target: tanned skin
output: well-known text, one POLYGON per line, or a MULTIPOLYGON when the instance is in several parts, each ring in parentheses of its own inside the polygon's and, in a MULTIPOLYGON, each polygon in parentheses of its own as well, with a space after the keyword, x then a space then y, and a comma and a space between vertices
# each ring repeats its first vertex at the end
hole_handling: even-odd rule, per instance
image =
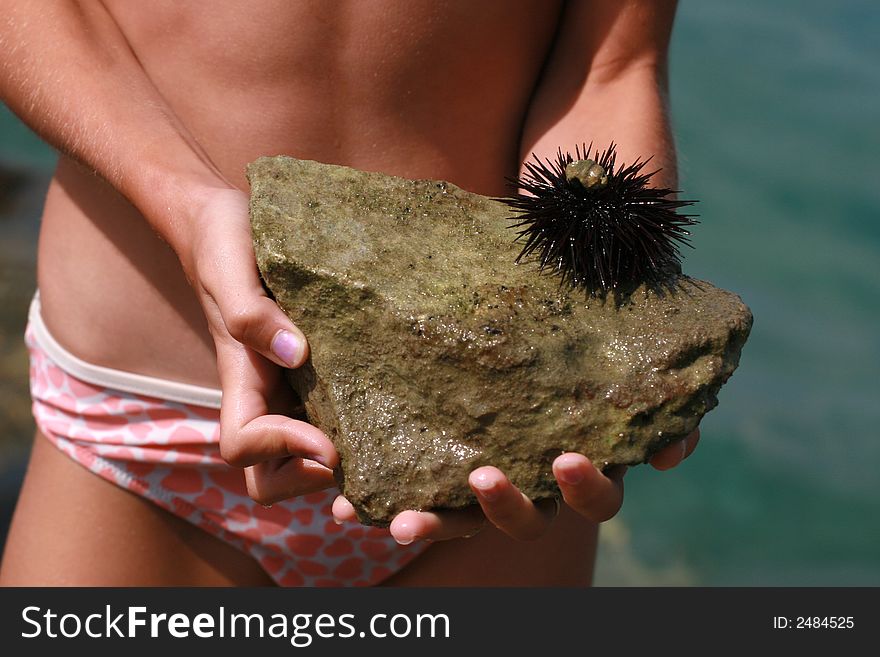
MULTIPOLYGON (((39 243, 38 280, 45 323, 61 344, 78 357, 97 365, 222 389, 221 451, 227 462, 243 468, 251 497, 265 504, 334 485, 330 468, 339 461, 330 441, 317 428, 272 412, 283 393, 282 367, 297 367, 308 357, 305 337, 263 293, 256 274, 247 216, 246 163, 263 155, 284 154, 413 178, 445 179, 474 192, 498 197, 532 152, 543 157, 585 141, 603 146, 615 140, 622 163, 652 155, 663 170, 652 182, 675 189, 675 157, 668 123, 666 54, 675 10, 675 1, 413 0, 202 2, 58 1, 0 0, 0 93, 10 108, 62 154, 47 195, 39 243)), ((63 455, 38 434, 0 569, 0 583, 8 585, 260 585, 272 582, 253 559, 140 498, 99 478, 63 455)), ((566 502, 557 518, 546 504, 532 505, 495 467, 478 468, 469 478, 481 506, 457 513, 401 513, 390 526, 397 541, 432 540, 434 544, 386 585, 588 585, 592 579, 598 523, 614 515, 622 504, 623 468, 603 476, 582 454, 564 454, 553 465, 566 502)), ((696 447, 697 433, 653 457, 659 470, 675 466, 696 447)), ((338 497, 333 511, 340 520, 353 521, 352 505, 338 497)))

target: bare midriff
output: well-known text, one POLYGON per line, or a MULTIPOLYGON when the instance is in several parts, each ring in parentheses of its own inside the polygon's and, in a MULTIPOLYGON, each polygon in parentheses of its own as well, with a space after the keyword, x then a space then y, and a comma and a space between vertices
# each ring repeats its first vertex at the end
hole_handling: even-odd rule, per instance
MULTIPOLYGON (((505 177, 516 174, 520 156, 520 134, 529 102, 555 32, 561 7, 555 2, 532 0, 433 2, 392 1, 310 2, 134 2, 119 0, 105 3, 142 66, 171 109, 227 179, 246 192, 245 165, 260 156, 283 154, 414 178, 445 179, 483 195, 505 194, 505 177)), ((129 202, 98 177, 62 156, 47 197, 40 240, 38 277, 46 323, 61 344, 79 357, 98 365, 218 388, 213 347, 201 309, 175 255, 129 202)))

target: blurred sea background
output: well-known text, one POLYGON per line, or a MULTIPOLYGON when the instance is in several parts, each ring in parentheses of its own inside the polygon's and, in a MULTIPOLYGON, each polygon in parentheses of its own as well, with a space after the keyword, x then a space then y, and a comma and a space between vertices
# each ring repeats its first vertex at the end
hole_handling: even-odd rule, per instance
MULTIPOLYGON (((621 514, 603 526, 596 585, 880 586, 880 151, 880 7, 875 0, 791 0, 763 1, 685 0, 680 4, 671 50, 671 98, 684 198, 697 198, 701 222, 692 233, 695 250, 685 253, 684 272, 738 293, 753 310, 756 322, 737 371, 719 395, 720 405, 701 422, 703 440, 690 460, 663 474, 645 466, 631 469, 626 478, 626 500, 621 514)), ((28 302, 34 288, 35 247, 43 194, 56 159, 51 150, 25 129, 5 107, 0 108, 0 541, 14 503, 33 430, 27 388, 27 360, 22 340, 28 302)))

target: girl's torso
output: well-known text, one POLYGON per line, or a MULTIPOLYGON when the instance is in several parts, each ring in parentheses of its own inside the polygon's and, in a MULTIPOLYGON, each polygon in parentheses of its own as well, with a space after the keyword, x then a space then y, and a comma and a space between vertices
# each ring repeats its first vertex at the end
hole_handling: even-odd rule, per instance
MULTIPOLYGON (((106 4, 147 74, 181 120, 227 178, 245 190, 244 165, 262 155, 284 154, 409 177, 446 179, 475 192, 492 195, 504 194, 504 177, 515 173, 519 163, 520 133, 529 102, 554 36, 561 9, 559 3, 542 0, 506 0, 502 2, 414 2, 407 0, 352 2, 179 3, 169 0, 146 5, 120 0, 106 4)), ((212 346, 199 305, 171 249, 156 236, 134 208, 103 181, 62 156, 47 198, 40 239, 38 276, 46 322, 61 344, 84 360, 107 367, 206 386, 218 386, 212 346)))

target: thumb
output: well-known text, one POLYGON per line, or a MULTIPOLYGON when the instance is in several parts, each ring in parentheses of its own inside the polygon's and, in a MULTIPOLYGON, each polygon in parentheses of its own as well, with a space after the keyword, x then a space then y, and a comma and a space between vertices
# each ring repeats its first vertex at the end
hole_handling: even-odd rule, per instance
POLYGON ((255 289, 251 287, 247 295, 239 295, 234 299, 215 297, 226 329, 232 338, 256 351, 268 359, 283 367, 294 368, 301 366, 308 358, 309 348, 305 336, 281 310, 275 302, 267 297, 260 286, 255 289))
POLYGON ((228 341, 230 337, 278 365, 292 369, 303 364, 308 359, 308 345, 304 335, 265 292, 259 279, 248 215, 248 198, 239 190, 219 190, 212 195, 200 214, 203 225, 190 249, 180 261, 189 263, 190 277, 201 297, 202 305, 215 341, 228 341))
POLYGON ((210 303, 202 303, 216 339, 222 339, 224 333, 276 364, 288 368, 300 367, 307 360, 309 351, 306 338, 274 301, 267 296, 259 277, 249 227, 235 226, 228 230, 226 239, 213 241, 204 260, 207 264, 200 271, 199 282, 210 303))

